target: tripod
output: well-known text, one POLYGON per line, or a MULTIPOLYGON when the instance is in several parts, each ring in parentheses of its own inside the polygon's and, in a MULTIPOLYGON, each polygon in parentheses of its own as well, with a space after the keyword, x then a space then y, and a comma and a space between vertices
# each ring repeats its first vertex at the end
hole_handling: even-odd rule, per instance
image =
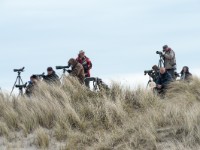
POLYGON ((15 87, 17 86, 15 85, 19 86, 18 89, 19 87, 19 95, 23 95, 23 87, 20 87, 22 84, 23 86, 23 81, 21 77, 21 72, 23 71, 17 71, 18 75, 14 84, 11 92, 10 95, 11 96, 13 92, 15 87))
POLYGON ((162 57, 162 55, 160 55, 160 58, 158 64, 158 68, 160 68, 164 66, 164 61, 162 57))
POLYGON ((61 83, 65 82, 64 81, 64 77, 66 76, 65 72, 66 74, 67 69, 63 68, 63 73, 60 78, 61 83))
POLYGON ((150 86, 149 85, 152 81, 150 76, 149 75, 149 80, 147 84, 146 89, 150 86))

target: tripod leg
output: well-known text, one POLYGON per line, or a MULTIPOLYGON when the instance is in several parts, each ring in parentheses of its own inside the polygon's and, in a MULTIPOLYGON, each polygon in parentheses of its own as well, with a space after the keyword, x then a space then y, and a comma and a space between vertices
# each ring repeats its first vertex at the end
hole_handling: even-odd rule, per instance
POLYGON ((65 74, 62 74, 60 80, 62 84, 64 81, 65 74))
POLYGON ((149 84, 151 81, 150 79, 147 84, 146 89, 148 88, 149 84))
POLYGON ((11 96, 17 83, 19 77, 17 77, 12 89, 11 94, 10 92, 10 96, 11 96))
POLYGON ((19 77, 19 81, 20 79, 19 84, 20 86, 20 80, 23 86, 23 81, 21 77, 19 77))

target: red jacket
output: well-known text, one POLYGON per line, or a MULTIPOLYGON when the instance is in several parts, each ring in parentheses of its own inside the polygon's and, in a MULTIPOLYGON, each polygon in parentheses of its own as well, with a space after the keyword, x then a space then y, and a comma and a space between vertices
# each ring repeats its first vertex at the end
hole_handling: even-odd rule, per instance
POLYGON ((82 60, 78 55, 78 59, 77 57, 76 61, 83 65, 85 73, 85 77, 90 77, 90 69, 92 68, 92 64, 89 58, 85 56, 82 60))

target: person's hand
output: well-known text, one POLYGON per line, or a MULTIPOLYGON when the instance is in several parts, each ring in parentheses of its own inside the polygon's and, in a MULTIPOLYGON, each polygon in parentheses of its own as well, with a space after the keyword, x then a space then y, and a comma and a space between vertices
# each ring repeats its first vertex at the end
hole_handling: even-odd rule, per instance
POLYGON ((67 70, 68 74, 69 73, 73 72, 71 70, 67 70))
POLYGON ((157 85, 157 88, 160 89, 162 88, 162 85, 157 85))

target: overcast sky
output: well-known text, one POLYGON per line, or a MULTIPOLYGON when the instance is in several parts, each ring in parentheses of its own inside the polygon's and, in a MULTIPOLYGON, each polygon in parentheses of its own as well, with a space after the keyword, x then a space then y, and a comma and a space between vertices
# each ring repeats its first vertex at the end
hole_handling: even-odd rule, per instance
MULTIPOLYGON (((189 66, 192 73, 197 74, 200 72, 199 64, 200 46, 200 0, 103 0, 75 0, 71 1, 67 0, 0 0, 0 67, 1 71, 0 78, 0 86, 4 89, 10 89, 16 77, 16 73, 12 72, 14 68, 26 67, 25 71, 22 75, 24 81, 28 81, 31 74, 40 73, 44 72, 48 66, 66 65, 69 58, 77 56, 79 50, 84 49, 87 55, 93 62, 92 76, 96 76, 101 77, 107 81, 111 79, 124 82, 131 85, 140 83, 145 84, 149 77, 143 75, 143 71, 158 63, 158 56, 154 53, 158 50, 162 50, 163 45, 168 44, 176 52, 178 68, 179 72, 184 64, 189 66)), ((60 74, 61 70, 56 73, 60 74)))

